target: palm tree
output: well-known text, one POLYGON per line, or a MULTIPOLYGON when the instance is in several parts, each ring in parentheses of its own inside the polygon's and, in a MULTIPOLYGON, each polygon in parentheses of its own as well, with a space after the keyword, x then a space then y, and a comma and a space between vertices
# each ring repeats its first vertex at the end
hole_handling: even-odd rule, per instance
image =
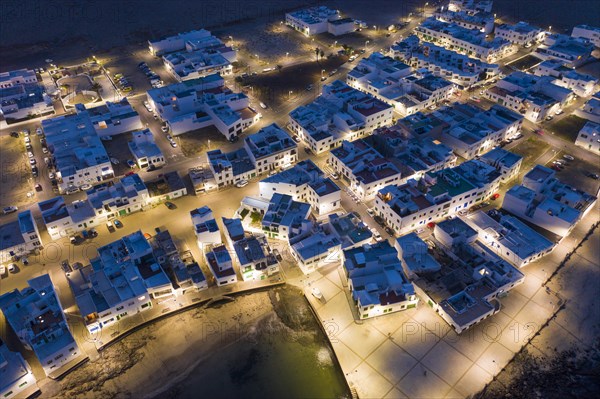
POLYGON ((324 52, 321 48, 320 53, 321 60, 324 56, 324 52))
POLYGON ((316 49, 315 47, 316 58, 317 62, 318 62, 320 51, 318 47, 316 49))

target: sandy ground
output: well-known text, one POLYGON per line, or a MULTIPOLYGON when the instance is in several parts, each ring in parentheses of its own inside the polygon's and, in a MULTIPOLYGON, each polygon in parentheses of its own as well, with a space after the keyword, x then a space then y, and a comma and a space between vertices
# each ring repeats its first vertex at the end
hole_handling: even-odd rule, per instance
POLYGON ((284 333, 296 339, 315 339, 317 326, 300 292, 292 287, 238 296, 233 302, 214 305, 214 307, 193 309, 148 326, 102 351, 98 359, 92 360, 69 374, 62 381, 49 381, 43 386, 41 398, 61 397, 68 398, 160 398, 177 396, 179 383, 188 378, 190 373, 204 361, 208 367, 214 360, 209 357, 242 340, 253 342, 256 334, 284 333))

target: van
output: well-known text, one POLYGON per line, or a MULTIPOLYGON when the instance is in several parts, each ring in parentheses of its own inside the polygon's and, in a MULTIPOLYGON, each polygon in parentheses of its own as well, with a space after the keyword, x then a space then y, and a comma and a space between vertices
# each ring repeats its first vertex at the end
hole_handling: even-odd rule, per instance
POLYGON ((115 231, 115 228, 112 222, 111 221, 107 221, 106 224, 108 231, 111 233, 115 231))

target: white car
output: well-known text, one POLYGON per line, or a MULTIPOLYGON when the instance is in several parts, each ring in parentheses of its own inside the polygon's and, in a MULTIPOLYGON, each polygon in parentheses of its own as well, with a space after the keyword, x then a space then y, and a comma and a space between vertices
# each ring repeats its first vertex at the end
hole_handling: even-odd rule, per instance
POLYGON ((6 267, 4 265, 0 265, 0 276, 4 276, 6 273, 6 267))
POLYGON ((4 208, 3 209, 3 213, 4 215, 12 213, 17 211, 18 209, 18 207, 14 206, 9 206, 4 208))
POLYGON ((85 191, 92 189, 94 187, 90 184, 84 184, 80 186, 80 190, 85 191))
POLYGON ((170 145, 174 148, 177 148, 178 145, 177 144, 175 141, 170 141, 170 145))
POLYGON ((563 158, 569 160, 569 161, 573 161, 576 159, 572 156, 567 154, 565 154, 564 153, 563 158))
POLYGON ((24 141, 27 145, 28 144, 31 142, 31 139, 27 136, 24 137, 24 141))
POLYGON ((242 188, 248 185, 250 183, 246 180, 242 180, 238 182, 234 185, 238 188, 242 188))
POLYGON ((148 101, 144 101, 144 105, 148 112, 153 112, 153 110, 148 101))
POLYGON ((164 126, 164 124, 161 128, 161 131, 164 133, 168 132, 169 130, 168 126, 164 126))
POLYGON ((261 102, 259 104, 261 108, 266 109, 267 109, 267 105, 265 103, 261 102))
POLYGON ((370 216, 374 216, 374 212, 375 213, 373 209, 372 208, 369 208, 368 207, 367 212, 370 216))
POLYGON ((29 158, 33 158, 34 156, 33 152, 29 151, 27 155, 28 155, 29 158))
POLYGON ((15 263, 10 263, 8 266, 8 271, 11 273, 16 273, 17 271, 17 267, 15 263))
POLYGON ((337 180, 340 178, 339 174, 337 173, 332 173, 331 176, 332 179, 337 180))
POLYGON ((118 159, 114 158, 110 158, 111 163, 115 165, 118 165, 120 163, 118 159))
POLYGON ((321 292, 317 287, 313 287, 311 290, 311 294, 316 298, 320 300, 323 298, 323 294, 321 292))

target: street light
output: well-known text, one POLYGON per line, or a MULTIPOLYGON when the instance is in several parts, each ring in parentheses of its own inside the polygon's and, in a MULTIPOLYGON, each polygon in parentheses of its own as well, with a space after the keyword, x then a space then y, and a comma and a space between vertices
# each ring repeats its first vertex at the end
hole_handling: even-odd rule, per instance
POLYGON ((367 46, 370 41, 368 40, 366 40, 365 43, 365 52, 367 50, 367 46))
POLYGON ((286 58, 289 58, 289 52, 286 52, 286 58))
POLYGON ((291 94, 294 92, 291 90, 289 90, 288 95, 288 100, 292 99, 291 98, 291 94))
POLYGON ((321 80, 323 80, 324 76, 325 69, 322 69, 321 72, 321 80))

